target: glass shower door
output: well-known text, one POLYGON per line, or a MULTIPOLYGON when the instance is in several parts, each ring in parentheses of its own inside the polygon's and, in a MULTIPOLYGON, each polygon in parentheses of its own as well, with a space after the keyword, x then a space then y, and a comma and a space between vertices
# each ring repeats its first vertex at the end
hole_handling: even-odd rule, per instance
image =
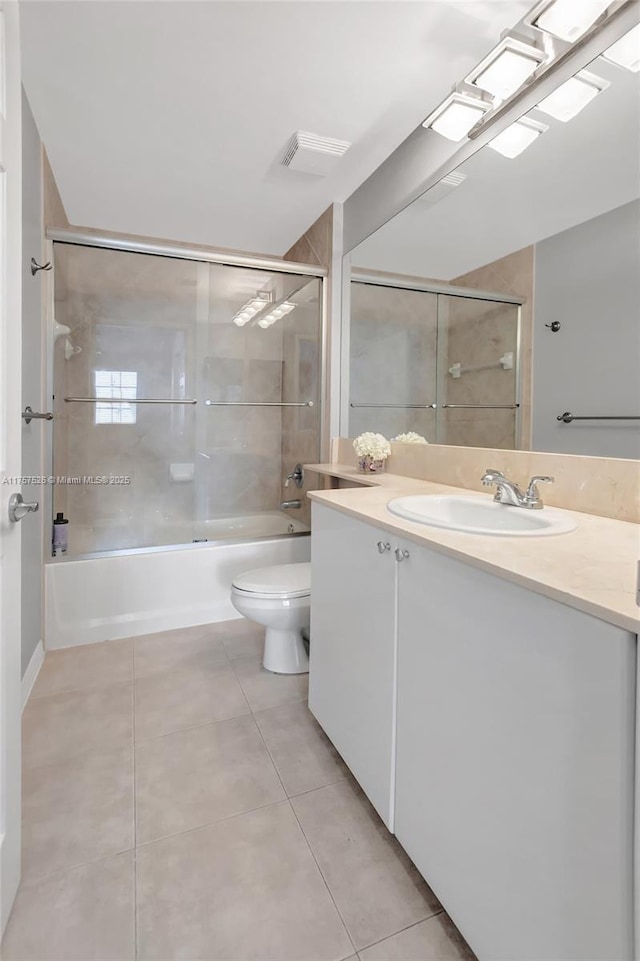
POLYGON ((320 364, 321 282, 316 278, 231 266, 202 264, 200 282, 201 304, 197 323, 198 388, 199 404, 196 467, 196 539, 210 540, 225 537, 259 537, 308 530, 308 511, 304 491, 284 489, 284 479, 298 461, 316 461, 319 455, 320 432, 319 373, 320 364), (280 508, 284 500, 300 499, 300 507, 280 508))
POLYGON ((56 479, 53 496, 54 514, 61 511, 69 521, 69 555, 182 543, 190 540, 194 513, 195 395, 195 331, 198 264, 191 261, 60 243, 55 243, 55 318, 58 325, 54 351, 54 414, 53 473, 56 479))
POLYGON ((438 443, 465 446, 512 449, 516 447, 518 414, 517 387, 519 306, 515 304, 465 296, 452 296, 440 294, 438 298, 438 443))
POLYGON ((349 435, 353 437, 365 431, 381 432, 389 439, 401 433, 414 431, 435 443, 436 424, 437 295, 433 293, 352 281, 351 290, 349 435))

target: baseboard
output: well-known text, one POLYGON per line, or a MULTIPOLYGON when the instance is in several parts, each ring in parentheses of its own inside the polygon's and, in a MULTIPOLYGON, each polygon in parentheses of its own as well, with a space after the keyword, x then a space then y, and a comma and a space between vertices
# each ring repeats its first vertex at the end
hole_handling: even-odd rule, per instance
POLYGON ((44 649, 43 642, 40 640, 36 646, 21 682, 21 703, 23 711, 35 683, 44 660, 44 649))

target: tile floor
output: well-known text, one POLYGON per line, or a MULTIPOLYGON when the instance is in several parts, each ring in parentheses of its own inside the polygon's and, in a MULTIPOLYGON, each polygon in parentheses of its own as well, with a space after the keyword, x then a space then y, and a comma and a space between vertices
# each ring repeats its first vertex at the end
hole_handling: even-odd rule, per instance
POLYGON ((474 959, 437 900, 375 814, 306 707, 307 676, 275 676, 261 669, 261 631, 246 620, 48 653, 24 714, 24 849, 23 880, 1 949, 3 961, 306 961, 465 961, 474 959))

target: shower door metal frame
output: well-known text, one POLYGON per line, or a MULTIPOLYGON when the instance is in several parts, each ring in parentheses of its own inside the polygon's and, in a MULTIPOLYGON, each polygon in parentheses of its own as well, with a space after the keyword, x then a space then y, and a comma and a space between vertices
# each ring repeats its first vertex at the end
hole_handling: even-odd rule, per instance
MULTIPOLYGON (((328 358, 328 332, 329 322, 328 301, 328 269, 321 266, 243 254, 185 244, 166 242, 93 230, 58 227, 47 227, 45 234, 46 260, 54 264, 54 269, 46 273, 44 300, 44 338, 46 342, 46 396, 51 400, 54 390, 54 371, 55 271, 54 248, 55 243, 151 255, 225 266, 242 267, 276 273, 304 276, 320 280, 320 300, 318 342, 319 354, 319 460, 328 460, 330 447, 330 410, 328 358)), ((44 484, 43 499, 43 512, 45 517, 53 517, 53 483, 44 484)), ((45 447, 46 462, 53 470, 53 437, 55 426, 47 433, 45 447)), ((45 558, 50 561, 49 525, 43 523, 45 558)))

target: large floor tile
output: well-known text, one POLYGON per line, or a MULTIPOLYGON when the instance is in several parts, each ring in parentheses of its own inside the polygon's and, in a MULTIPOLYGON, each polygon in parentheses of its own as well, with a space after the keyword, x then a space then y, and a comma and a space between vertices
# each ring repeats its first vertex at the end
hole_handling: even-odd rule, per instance
POLYGON ((133 822, 134 810, 133 785, 133 748, 129 746, 51 763, 26 772, 23 781, 23 879, 41 877, 63 869, 127 850, 134 846, 133 822))
POLYGON ((333 746, 311 714, 305 702, 297 702, 278 706, 256 714, 256 720, 287 792, 291 796, 325 786, 343 778, 346 768, 333 746))
POLYGON ((137 889, 138 919, 138 957, 143 961, 181 959, 185 961, 329 961, 337 961, 354 954, 351 943, 287 801, 142 847, 138 850, 137 889))
POLYGON ((138 844, 194 828, 284 799, 285 793, 252 717, 245 716, 204 726, 139 743, 136 748, 136 811, 138 844))
POLYGON ((134 876, 133 853, 126 853, 59 873, 30 884, 23 884, 19 890, 3 941, 1 954, 3 961, 133 961, 135 948, 134 917, 134 876))
POLYGON ((221 640, 228 657, 233 660, 240 657, 263 657, 265 628, 245 618, 240 618, 230 621, 222 622, 215 625, 216 634, 221 640))
POLYGON ((462 937, 446 914, 441 913, 376 944, 360 952, 361 961, 475 961, 475 957, 462 937))
POLYGON ((196 726, 249 713, 249 707, 232 669, 228 664, 221 666, 217 662, 203 661, 196 667, 181 669, 137 678, 135 682, 135 735, 136 741, 155 737, 196 726))
POLYGON ((233 659, 232 665, 252 710, 256 712, 285 703, 306 700, 308 696, 308 674, 286 675, 275 674, 265 670, 262 666, 262 658, 254 656, 233 659))
POLYGON ((119 684, 97 690, 68 692, 29 700, 23 715, 23 766, 27 769, 77 756, 131 744, 133 735, 133 689, 131 684, 119 684))
POLYGON ((114 684, 131 681, 133 674, 133 644, 131 639, 110 641, 54 651, 47 652, 30 698, 36 698, 76 690, 84 690, 107 687, 114 684))
POLYGON ((180 668, 197 668, 204 664, 222 666, 228 661, 221 640, 215 630, 216 625, 206 625, 198 627, 176 630, 134 638, 134 669, 136 677, 166 672, 180 668))
POLYGON ((292 803, 308 840, 356 947, 361 948, 374 943, 440 911, 439 903, 398 844, 389 833, 363 794, 351 780, 347 780, 294 798, 292 803))

